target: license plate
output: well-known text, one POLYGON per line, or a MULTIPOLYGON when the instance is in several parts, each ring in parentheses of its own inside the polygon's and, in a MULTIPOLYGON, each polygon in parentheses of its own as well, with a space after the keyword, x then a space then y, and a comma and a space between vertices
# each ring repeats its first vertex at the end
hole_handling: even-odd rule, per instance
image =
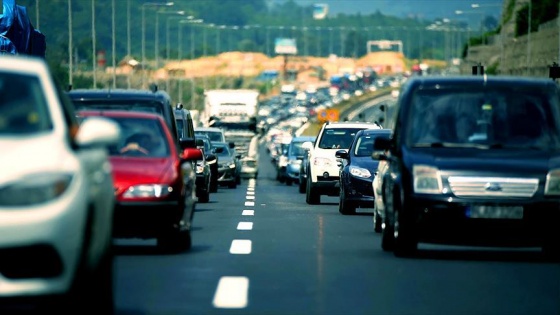
POLYGON ((523 219, 523 206, 472 206, 467 211, 467 217, 472 218, 497 219, 523 219))

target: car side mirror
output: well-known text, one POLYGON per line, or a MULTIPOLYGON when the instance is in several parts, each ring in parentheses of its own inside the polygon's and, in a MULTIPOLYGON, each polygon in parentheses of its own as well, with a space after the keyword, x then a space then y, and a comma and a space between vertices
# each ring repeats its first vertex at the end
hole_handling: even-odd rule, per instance
POLYGON ((231 147, 232 149, 235 148, 235 143, 233 142, 229 142, 228 144, 230 149, 231 147))
POLYGON ((337 150, 335 153, 335 157, 337 158, 344 159, 348 159, 349 155, 347 151, 345 150, 337 150))
POLYGON ((183 161, 193 161, 202 160, 204 159, 202 151, 200 149, 192 148, 187 148, 183 150, 182 155, 181 157, 183 161))
POLYGON ((184 138, 180 140, 180 145, 181 149, 194 148, 196 148, 196 142, 194 138, 184 138))
POLYGON ((391 147, 392 139, 378 137, 374 140, 373 147, 374 151, 385 151, 390 149, 391 147))

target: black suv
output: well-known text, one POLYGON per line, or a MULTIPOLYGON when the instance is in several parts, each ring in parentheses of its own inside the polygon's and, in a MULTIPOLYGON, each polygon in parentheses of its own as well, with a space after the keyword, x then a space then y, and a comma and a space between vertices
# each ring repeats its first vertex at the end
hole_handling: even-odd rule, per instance
POLYGON ((560 108, 558 87, 553 80, 491 76, 473 76, 469 77, 418 77, 410 79, 402 88, 398 102, 393 137, 389 139, 377 138, 374 143, 375 150, 387 150, 387 154, 380 154, 379 158, 387 161, 389 168, 382 180, 382 196, 385 207, 382 235, 382 248, 400 256, 413 254, 419 242, 500 246, 541 246, 543 251, 557 257, 560 253, 560 131, 560 108))
MULTIPOLYGON (((76 110, 130 110, 157 113, 163 116, 170 130, 175 137, 178 149, 192 148, 196 148, 194 136, 194 129, 192 125, 192 119, 186 121, 187 123, 181 125, 181 129, 178 128, 176 117, 176 111, 168 94, 164 91, 158 90, 155 86, 150 90, 120 89, 80 89, 68 91, 68 95, 74 104, 76 110)), ((185 109, 178 105, 177 110, 184 114, 185 109)))

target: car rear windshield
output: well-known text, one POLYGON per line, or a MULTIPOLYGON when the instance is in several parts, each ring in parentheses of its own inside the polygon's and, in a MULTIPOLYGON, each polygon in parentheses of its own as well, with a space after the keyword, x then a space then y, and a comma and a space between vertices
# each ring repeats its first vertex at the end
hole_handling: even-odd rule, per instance
POLYGON ((0 134, 13 135, 26 135, 51 130, 53 127, 51 118, 42 88, 38 78, 34 76, 4 72, 0 74, 0 134))
POLYGON ((543 149, 558 149, 560 146, 558 118, 555 108, 559 106, 556 94, 537 89, 520 89, 482 86, 469 88, 446 88, 419 90, 413 94, 411 102, 411 109, 408 114, 409 121, 406 142, 408 146, 419 147, 458 146, 469 146, 504 148, 532 147, 543 149))
POLYGON ((142 101, 120 100, 106 99, 102 100, 84 101, 74 99, 73 102, 77 110, 120 110, 139 111, 144 112, 155 113, 165 117, 164 108, 164 104, 160 102, 156 101, 142 101))
POLYGON ((151 119, 120 117, 106 117, 118 123, 120 130, 120 139, 117 145, 110 147, 110 155, 115 156, 157 157, 166 157, 170 155, 170 146, 162 125, 157 120, 151 119))

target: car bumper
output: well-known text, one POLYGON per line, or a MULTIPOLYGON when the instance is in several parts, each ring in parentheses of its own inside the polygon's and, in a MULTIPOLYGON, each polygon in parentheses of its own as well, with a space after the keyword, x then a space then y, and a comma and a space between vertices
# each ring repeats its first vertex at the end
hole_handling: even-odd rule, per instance
POLYGON ((221 183, 227 183, 235 181, 235 177, 236 173, 235 169, 229 168, 222 168, 218 170, 218 182, 221 183))
POLYGON ((294 180, 299 180, 300 174, 300 165, 294 165, 288 164, 288 165, 286 168, 286 177, 290 178, 294 180))
POLYGON ((2 261, 0 271, 0 298, 23 297, 30 297, 65 293, 72 283, 74 273, 79 261, 83 241, 84 227, 88 210, 86 186, 78 179, 61 198, 51 202, 36 206, 7 208, 0 207, 0 256, 2 261))
POLYGON ((359 178, 353 176, 349 176, 345 191, 347 200, 354 202, 362 207, 374 207, 374 198, 372 186, 372 180, 370 177, 369 179, 359 178))
POLYGON ((437 200, 422 198, 414 198, 411 202, 415 222, 419 239, 431 242, 438 242, 442 240, 452 243, 482 245, 505 245, 512 244, 517 246, 522 245, 533 246, 541 244, 543 239, 548 238, 553 234, 559 236, 557 226, 560 221, 560 205, 559 201, 524 202, 508 200, 495 200, 491 203, 484 199, 455 202, 441 199, 437 200))

